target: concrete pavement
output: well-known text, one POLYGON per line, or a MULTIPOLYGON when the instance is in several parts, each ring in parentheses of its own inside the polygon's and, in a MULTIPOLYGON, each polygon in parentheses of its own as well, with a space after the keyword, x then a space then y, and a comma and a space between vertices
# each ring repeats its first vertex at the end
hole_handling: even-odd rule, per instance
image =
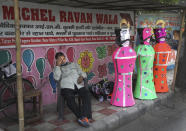
MULTIPOLYGON (((120 107, 121 111, 116 112, 109 116, 103 118, 103 119, 95 121, 95 122, 91 124, 90 128, 84 128, 80 127, 74 131, 111 131, 112 131, 119 127, 127 124, 137 119, 142 116, 148 111, 156 107, 157 105, 162 104, 166 104, 171 97, 172 97, 174 93, 171 90, 167 93, 157 93, 158 98, 154 100, 141 100, 135 99, 136 104, 133 107, 123 108, 120 107)), ((171 70, 167 72, 167 81, 170 89, 172 83, 173 75, 174 70, 171 70)))
POLYGON ((117 131, 121 131, 125 130, 130 131, 186 131, 186 89, 178 92, 174 93, 173 97, 170 98, 167 102, 167 103, 162 104, 158 104, 156 107, 151 110, 147 111, 147 113, 139 118, 125 125, 119 127, 119 129, 114 130, 117 131))
POLYGON ((125 125, 135 120, 144 115, 147 111, 152 109, 156 107, 157 105, 162 104, 166 104, 168 100, 169 99, 173 96, 173 92, 170 91, 169 93, 161 93, 157 94, 158 96, 158 98, 154 100, 136 100, 136 102, 135 106, 126 108, 122 108, 122 110, 104 118, 102 120, 98 120, 91 124, 92 125, 88 128, 83 128, 81 127, 75 130, 76 131, 112 131, 117 128, 121 126, 125 125))
MULTIPOLYGON (((157 105, 162 104, 166 104, 171 97, 173 97, 173 92, 169 91, 168 93, 159 93, 157 94, 158 98, 154 100, 141 100, 135 99, 136 104, 132 107, 125 108, 112 106, 108 101, 101 102, 97 101, 93 96, 92 101, 92 112, 94 121, 89 128, 85 128, 78 125, 77 121, 74 115, 68 108, 65 108, 65 118, 67 118, 63 121, 58 121, 57 118, 58 118, 56 110, 56 104, 47 106, 44 107, 44 112, 43 119, 34 123, 25 125, 25 131, 44 131, 42 130, 49 131, 105 131, 103 130, 111 131, 116 129, 117 128, 132 122, 142 116, 151 109, 156 108, 157 105)), ((6 121, 5 119, 0 119, 0 129, 4 130, 5 131, 18 131, 18 124, 19 123, 6 121)), ((169 86, 171 85, 173 76, 173 71, 168 71, 167 76, 169 86)))

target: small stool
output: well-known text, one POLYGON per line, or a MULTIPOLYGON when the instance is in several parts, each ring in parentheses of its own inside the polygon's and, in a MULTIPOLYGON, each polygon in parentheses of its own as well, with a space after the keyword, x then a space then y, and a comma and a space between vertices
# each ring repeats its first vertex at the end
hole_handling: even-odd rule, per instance
POLYGON ((42 94, 40 90, 36 90, 32 89, 33 90, 30 90, 24 93, 23 96, 23 100, 25 101, 27 99, 33 98, 33 102, 32 100, 33 104, 33 112, 36 112, 37 114, 37 115, 27 119, 25 119, 25 122, 28 123, 36 121, 41 119, 43 111, 42 106, 42 94), (38 106, 39 110, 37 110, 37 104, 38 102, 38 106), (38 101, 37 103, 37 99, 38 97, 38 101))

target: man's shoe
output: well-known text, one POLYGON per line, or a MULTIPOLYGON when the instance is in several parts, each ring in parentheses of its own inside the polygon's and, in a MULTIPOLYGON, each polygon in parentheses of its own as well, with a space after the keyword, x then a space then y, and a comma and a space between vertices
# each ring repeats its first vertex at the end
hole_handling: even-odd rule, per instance
POLYGON ((90 123, 88 118, 86 116, 85 118, 84 116, 83 121, 87 121, 85 122, 90 123))
POLYGON ((88 119, 89 123, 93 123, 95 120, 91 118, 88 119))
POLYGON ((82 126, 85 127, 89 127, 90 126, 89 123, 88 119, 85 117, 81 119, 78 119, 78 123, 82 126))

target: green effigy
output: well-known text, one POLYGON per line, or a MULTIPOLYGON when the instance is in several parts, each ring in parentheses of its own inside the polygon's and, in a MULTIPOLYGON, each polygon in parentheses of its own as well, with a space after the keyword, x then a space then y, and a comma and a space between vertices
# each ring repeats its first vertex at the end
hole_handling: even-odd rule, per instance
POLYGON ((134 97, 140 99, 153 99, 157 98, 154 85, 153 74, 153 64, 155 52, 152 46, 151 45, 139 44, 135 49, 135 50, 137 54, 136 64, 137 70, 137 79, 136 86, 134 92, 134 97))

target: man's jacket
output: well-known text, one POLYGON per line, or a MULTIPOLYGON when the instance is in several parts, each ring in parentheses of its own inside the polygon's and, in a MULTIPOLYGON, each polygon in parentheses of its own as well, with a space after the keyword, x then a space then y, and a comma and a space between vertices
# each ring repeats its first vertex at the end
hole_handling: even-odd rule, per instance
POLYGON ((54 75, 54 79, 59 82, 59 84, 61 88, 65 88, 74 89, 74 84, 76 85, 78 89, 82 87, 84 87, 84 82, 83 82, 79 84, 77 83, 77 79, 78 79, 80 75, 84 77, 82 78, 86 78, 86 73, 82 71, 78 64, 72 63, 67 63, 67 64, 60 66, 55 66, 53 70, 54 75))

